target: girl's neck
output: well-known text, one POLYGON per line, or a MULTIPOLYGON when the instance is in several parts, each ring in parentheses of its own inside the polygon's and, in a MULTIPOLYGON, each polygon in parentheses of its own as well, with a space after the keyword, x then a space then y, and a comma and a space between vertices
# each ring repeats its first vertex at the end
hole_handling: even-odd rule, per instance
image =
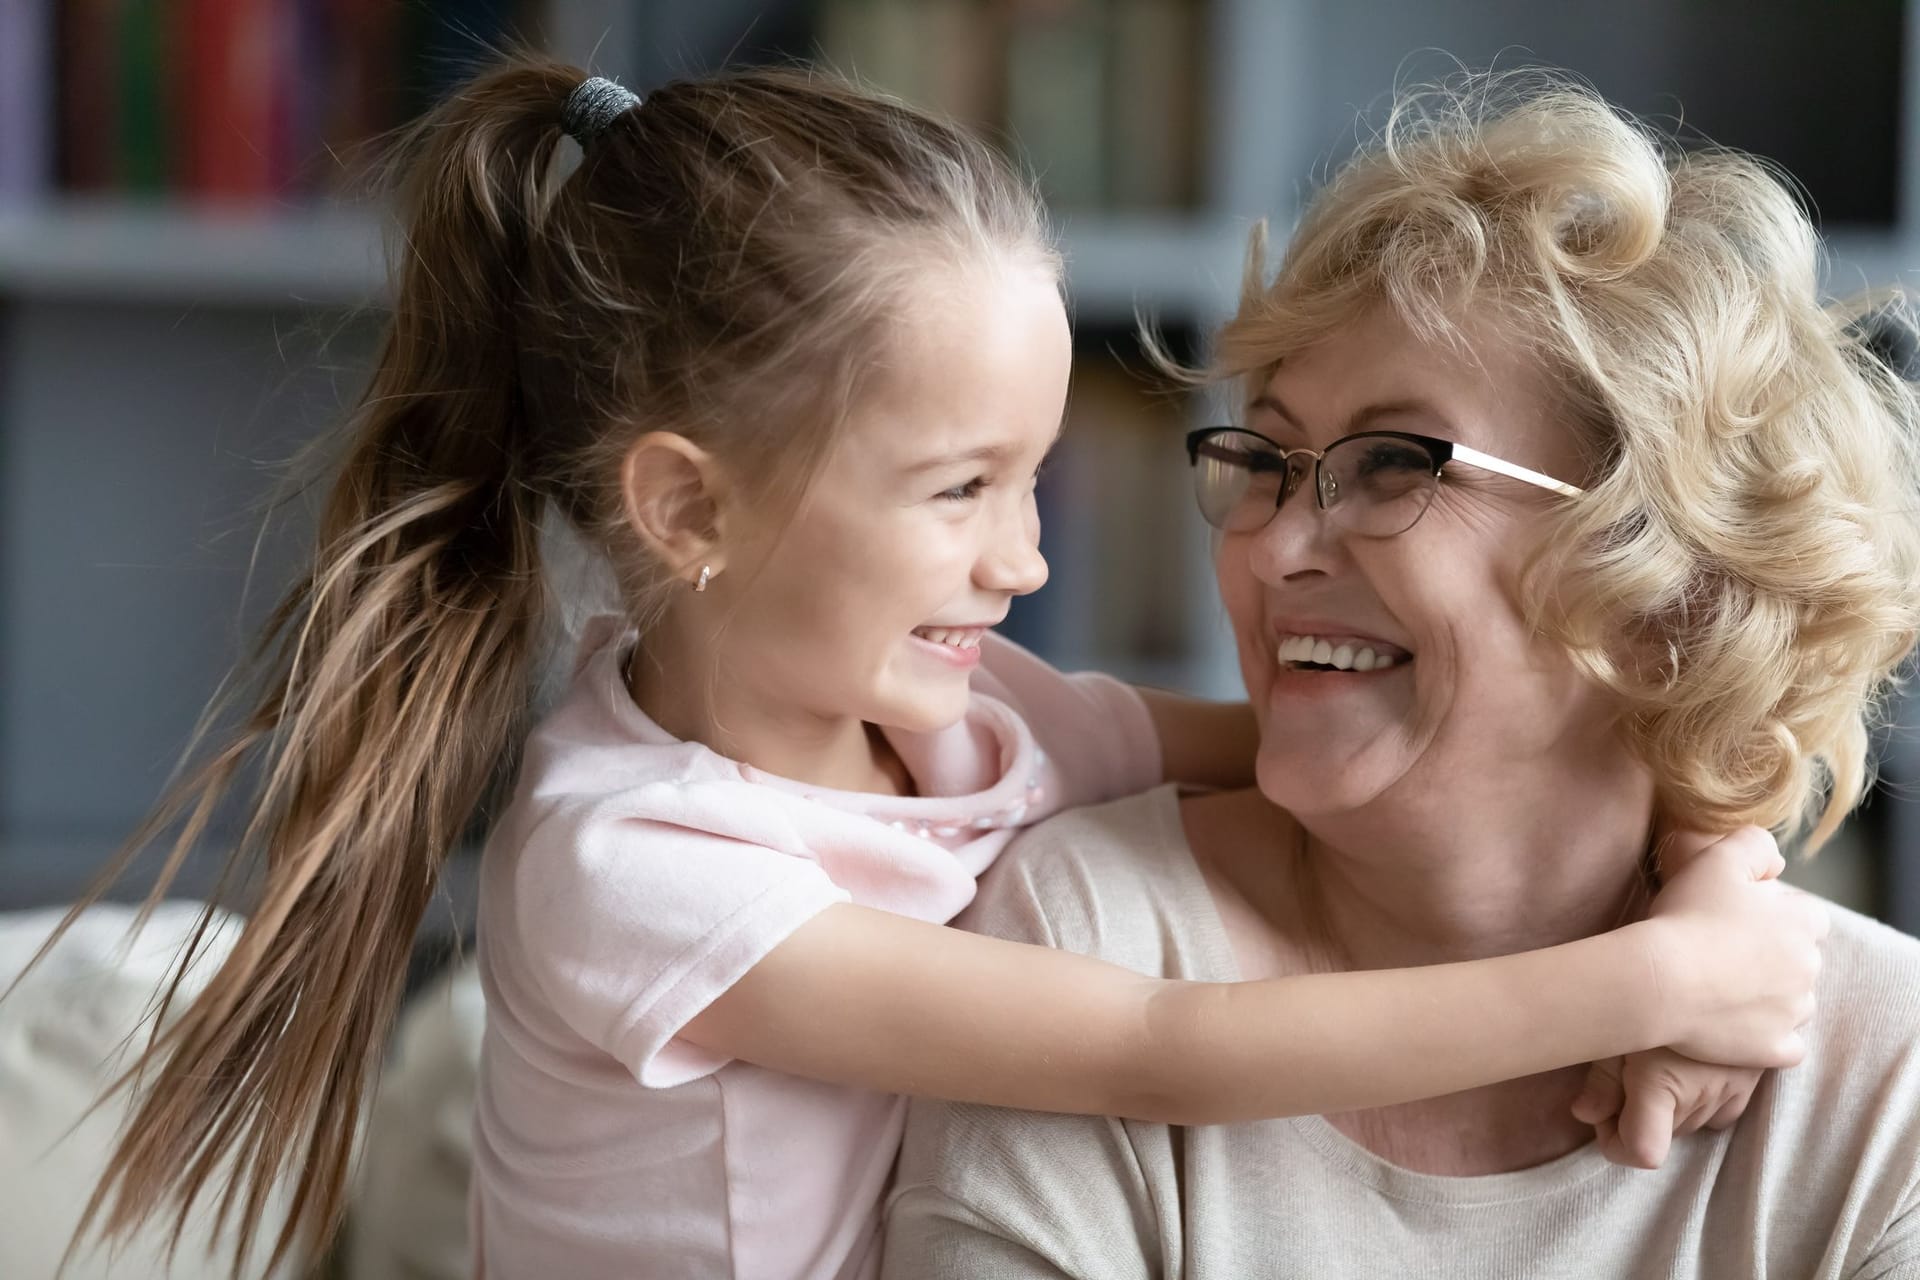
POLYGON ((698 743, 727 758, 777 776, 831 790, 894 795, 914 794, 911 774, 880 728, 853 717, 827 718, 801 713, 783 714, 763 701, 739 695, 739 685, 721 680, 707 664, 681 662, 650 644, 636 647, 623 671, 624 682, 635 704, 666 733, 678 740, 698 743))

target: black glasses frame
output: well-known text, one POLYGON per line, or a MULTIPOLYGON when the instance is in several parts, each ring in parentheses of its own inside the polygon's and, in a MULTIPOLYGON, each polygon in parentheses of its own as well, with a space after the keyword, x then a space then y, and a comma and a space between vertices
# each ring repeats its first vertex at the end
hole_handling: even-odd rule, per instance
MULTIPOLYGON (((1568 497, 1580 496, 1585 490, 1456 442, 1415 433, 1392 431, 1363 431, 1344 436, 1318 450, 1302 447, 1289 449, 1258 432, 1243 427, 1213 426, 1188 431, 1185 440, 1191 466, 1198 467, 1202 448, 1208 440, 1227 435, 1243 435, 1259 441, 1273 451, 1268 454, 1248 453, 1245 457, 1274 465, 1249 465, 1250 472, 1280 470, 1292 475, 1292 459, 1302 456, 1314 458, 1313 480, 1316 505, 1324 513, 1339 496, 1335 481, 1322 469, 1326 454, 1354 440, 1391 439, 1414 445, 1428 454, 1436 487, 1447 465, 1454 462, 1502 475, 1568 497)), ((1297 487, 1284 474, 1275 498, 1275 513, 1297 487)), ((1430 500, 1406 527, 1396 532, 1405 532, 1424 515, 1430 500)))

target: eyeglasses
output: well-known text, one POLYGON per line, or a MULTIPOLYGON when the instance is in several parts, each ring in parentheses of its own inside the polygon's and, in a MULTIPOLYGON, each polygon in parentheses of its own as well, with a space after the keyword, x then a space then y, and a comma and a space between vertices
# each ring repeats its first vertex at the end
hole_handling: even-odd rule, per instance
POLYGON ((1234 427, 1211 427, 1192 431, 1186 438, 1201 514, 1213 528, 1238 534, 1262 529, 1308 475, 1304 459, 1311 459, 1316 505, 1347 531, 1370 537, 1391 537, 1413 527, 1430 505, 1445 467, 1454 462, 1492 472, 1572 498, 1584 490, 1452 441, 1408 433, 1372 430, 1343 437, 1321 450, 1284 448, 1256 432, 1234 427))

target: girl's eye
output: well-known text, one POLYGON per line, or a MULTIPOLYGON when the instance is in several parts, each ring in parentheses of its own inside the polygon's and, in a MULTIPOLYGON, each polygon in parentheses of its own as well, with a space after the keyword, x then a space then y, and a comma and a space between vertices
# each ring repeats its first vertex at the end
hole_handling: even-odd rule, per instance
POLYGON ((940 500, 960 502, 970 500, 978 496, 988 483, 985 477, 976 477, 962 485, 943 491, 936 496, 940 500))

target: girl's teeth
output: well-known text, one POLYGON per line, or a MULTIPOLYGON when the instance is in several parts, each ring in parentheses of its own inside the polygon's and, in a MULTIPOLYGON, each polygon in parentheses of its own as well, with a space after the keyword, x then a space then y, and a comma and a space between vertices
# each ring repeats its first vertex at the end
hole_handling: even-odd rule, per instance
POLYGON ((1316 642, 1312 651, 1311 659, 1314 663, 1322 665, 1330 664, 1333 652, 1331 645, 1325 640, 1316 642))
POLYGON ((1351 645, 1343 644, 1333 650, 1331 656, 1331 665, 1343 670, 1352 668, 1354 663, 1354 651, 1351 645))
POLYGON ((1362 648, 1353 655, 1352 670, 1363 672, 1372 670, 1376 663, 1376 654, 1371 648, 1362 648))
POLYGON ((957 648, 977 647, 982 632, 978 629, 917 628, 915 634, 931 642, 957 648))

